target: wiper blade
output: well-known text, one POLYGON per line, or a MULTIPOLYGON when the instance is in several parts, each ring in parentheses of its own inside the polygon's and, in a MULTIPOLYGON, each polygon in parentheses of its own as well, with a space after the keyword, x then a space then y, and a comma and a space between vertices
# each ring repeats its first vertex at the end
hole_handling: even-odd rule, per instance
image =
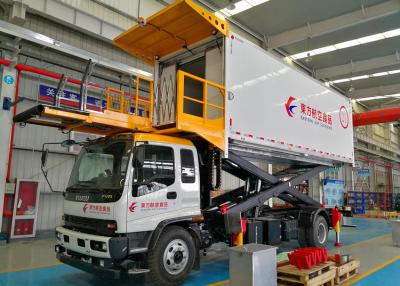
POLYGON ((94 182, 86 181, 82 181, 84 182, 80 182, 73 185, 70 187, 85 187, 94 186, 95 184, 94 182))

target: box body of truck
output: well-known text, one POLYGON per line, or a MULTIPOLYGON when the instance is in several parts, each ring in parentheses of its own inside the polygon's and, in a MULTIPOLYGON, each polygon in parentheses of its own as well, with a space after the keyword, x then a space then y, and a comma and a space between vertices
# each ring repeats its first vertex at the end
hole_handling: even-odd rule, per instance
POLYGON ((349 99, 293 67, 290 66, 263 49, 233 33, 226 38, 225 49, 225 82, 227 93, 226 99, 225 128, 225 150, 239 150, 243 153, 252 145, 259 147, 251 147, 259 150, 254 154, 259 157, 260 153, 270 154, 271 159, 296 159, 300 161, 317 162, 330 164, 334 162, 354 163, 353 145, 352 107, 349 99))

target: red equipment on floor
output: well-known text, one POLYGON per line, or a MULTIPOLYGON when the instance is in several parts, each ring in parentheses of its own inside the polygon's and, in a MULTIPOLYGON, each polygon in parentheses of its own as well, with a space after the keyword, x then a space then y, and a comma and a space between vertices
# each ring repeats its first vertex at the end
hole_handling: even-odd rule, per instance
POLYGON ((295 266, 300 269, 309 269, 318 264, 327 262, 328 260, 328 253, 326 249, 324 248, 299 248, 290 253, 288 253, 289 262, 290 264, 295 266))
POLYGON ((332 208, 332 228, 334 228, 336 235, 335 247, 339 247, 342 245, 340 241, 340 225, 342 217, 342 215, 337 207, 336 206, 333 210, 332 208))

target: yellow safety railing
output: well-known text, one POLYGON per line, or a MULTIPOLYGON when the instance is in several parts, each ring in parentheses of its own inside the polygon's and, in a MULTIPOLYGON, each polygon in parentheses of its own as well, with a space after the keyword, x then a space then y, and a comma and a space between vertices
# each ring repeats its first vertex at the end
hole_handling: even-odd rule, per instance
POLYGON ((105 90, 106 102, 107 100, 106 108, 107 110, 121 113, 134 115, 152 120, 153 112, 154 92, 153 81, 142 78, 136 77, 135 95, 132 95, 124 91, 112 88, 106 88, 105 90), (140 81, 145 81, 149 83, 149 98, 140 97, 139 87, 140 81))
POLYGON ((177 128, 184 131, 193 132, 198 134, 208 141, 221 149, 225 148, 224 147, 225 111, 225 87, 221 85, 183 71, 178 69, 177 76, 177 128))

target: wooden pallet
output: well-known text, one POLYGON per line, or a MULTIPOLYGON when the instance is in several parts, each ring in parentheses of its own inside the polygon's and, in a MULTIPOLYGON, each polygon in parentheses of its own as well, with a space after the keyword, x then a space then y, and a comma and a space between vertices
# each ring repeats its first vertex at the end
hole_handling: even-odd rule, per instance
POLYGON ((278 286, 298 286, 302 285, 307 286, 333 286, 336 275, 336 268, 333 262, 328 261, 328 262, 321 264, 310 269, 299 269, 295 266, 289 264, 281 266, 279 266, 277 270, 278 274, 278 286))
POLYGON ((378 218, 391 219, 395 219, 399 217, 399 215, 397 212, 393 211, 389 212, 390 211, 371 210, 367 210, 365 216, 369 218, 378 218))
POLYGON ((360 261, 356 259, 354 259, 342 265, 338 266, 337 265, 336 272, 335 283, 339 285, 344 282, 347 281, 357 275, 359 270, 360 265, 360 261))
POLYGON ((391 211, 393 212, 387 212, 387 214, 386 218, 389 219, 396 219, 400 216, 399 215, 396 211, 391 211))

